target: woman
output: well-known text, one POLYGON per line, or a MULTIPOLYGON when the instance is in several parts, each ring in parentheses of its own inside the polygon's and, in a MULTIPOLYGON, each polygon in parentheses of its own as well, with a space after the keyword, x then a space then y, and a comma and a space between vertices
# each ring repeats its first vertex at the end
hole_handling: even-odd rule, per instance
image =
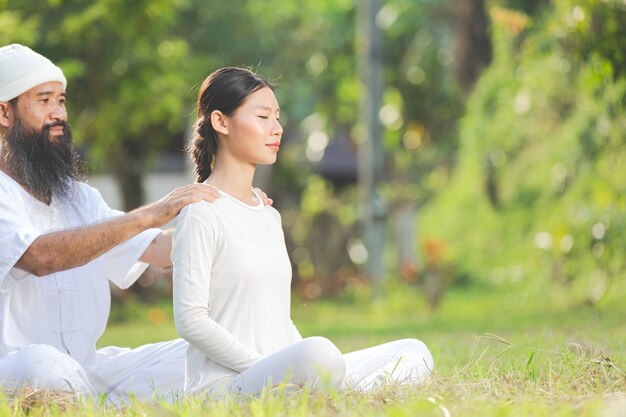
POLYGON ((291 270, 282 232, 280 215, 274 208, 264 206, 252 188, 256 166, 275 163, 283 131, 279 120, 280 110, 271 84, 247 69, 223 68, 209 75, 202 85, 198 96, 196 133, 190 149, 195 162, 198 181, 217 187, 222 197, 212 204, 196 203, 183 208, 178 218, 173 247, 174 277, 174 311, 177 330, 190 344, 187 354, 185 390, 189 394, 207 392, 216 395, 232 392, 256 394, 264 387, 283 382, 296 387, 308 386, 314 389, 343 387, 369 389, 385 381, 418 382, 431 373, 433 366, 432 357, 423 343, 411 338, 343 355, 332 342, 322 337, 302 338, 290 319, 290 292, 291 270))

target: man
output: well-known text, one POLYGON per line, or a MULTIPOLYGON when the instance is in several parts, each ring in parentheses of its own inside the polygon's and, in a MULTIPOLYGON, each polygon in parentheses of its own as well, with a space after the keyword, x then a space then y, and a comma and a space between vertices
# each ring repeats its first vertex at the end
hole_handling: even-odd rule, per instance
POLYGON ((96 190, 81 182, 80 160, 73 149, 65 104, 66 80, 61 70, 46 58, 24 46, 14 44, 0 48, 0 384, 6 388, 29 386, 46 389, 69 390, 88 395, 104 393, 114 398, 123 398, 132 393, 143 399, 152 395, 170 395, 182 387, 186 344, 181 339, 143 346, 136 349, 107 348, 96 350, 96 342, 104 331, 110 310, 109 280, 121 288, 128 288, 149 264, 161 267, 171 266, 171 231, 154 230, 172 220, 186 204, 203 200, 212 201, 219 196, 215 189, 204 184, 195 184, 176 189, 160 200, 126 214, 110 209, 96 190))

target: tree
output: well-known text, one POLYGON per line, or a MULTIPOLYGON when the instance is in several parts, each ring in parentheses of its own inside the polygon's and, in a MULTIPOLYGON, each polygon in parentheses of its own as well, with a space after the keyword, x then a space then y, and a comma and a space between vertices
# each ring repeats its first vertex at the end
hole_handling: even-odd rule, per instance
POLYGON ((462 122, 459 163, 449 184, 426 209, 426 223, 430 232, 449 242, 457 261, 473 280, 487 283, 526 280, 543 287, 550 282, 570 291, 572 300, 597 303, 626 268, 621 251, 625 243, 624 194, 626 183, 620 169, 626 154, 622 131, 626 85, 624 51, 620 46, 626 34, 626 10, 621 3, 596 0, 574 1, 565 0, 530 9, 533 14, 496 5, 490 11, 494 44, 494 61, 481 78, 471 96, 462 122), (497 189, 498 205, 493 205, 492 188, 497 189))
POLYGON ((63 68, 69 80, 68 91, 71 122, 78 142, 89 151, 91 167, 97 170, 106 163, 117 179, 123 193, 124 209, 130 210, 144 203, 143 176, 155 155, 178 142, 185 128, 184 105, 187 101, 188 74, 187 69, 189 48, 185 40, 170 33, 175 23, 182 2, 177 0, 141 1, 103 0, 94 1, 78 0, 60 2, 39 0, 13 4, 2 13, 2 19, 11 21, 19 27, 24 21, 29 29, 12 33, 3 30, 3 43, 22 41, 51 58, 63 68))

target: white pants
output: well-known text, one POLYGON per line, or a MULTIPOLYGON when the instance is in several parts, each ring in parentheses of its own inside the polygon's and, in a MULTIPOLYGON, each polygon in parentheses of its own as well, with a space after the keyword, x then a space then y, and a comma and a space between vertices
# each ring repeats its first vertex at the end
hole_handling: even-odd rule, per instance
POLYGON ((33 344, 19 351, 9 352, 0 359, 0 380, 4 389, 14 390, 23 387, 41 388, 47 390, 73 391, 80 395, 90 395, 95 393, 84 368, 76 361, 68 355, 62 353, 52 346, 41 344, 33 344))
POLYGON ((87 370, 87 374, 96 392, 108 394, 109 398, 116 403, 126 399, 130 396, 143 400, 157 397, 169 400, 173 400, 183 395, 185 360, 188 343, 181 338, 170 341, 148 344, 132 349, 127 348, 109 347, 101 349, 97 352, 101 357, 97 362, 87 370))
POLYGON ((424 343, 416 339, 403 339, 352 352, 344 355, 346 366, 346 377, 343 385, 345 389, 360 391, 371 391, 388 384, 394 384, 405 385, 422 383, 434 371, 434 362, 431 354, 424 343))
POLYGON ((315 389, 328 388, 358 391, 370 391, 382 387, 386 384, 397 384, 404 385, 421 383, 431 374, 434 368, 433 358, 424 343, 415 339, 403 339, 342 355, 332 342, 322 337, 310 337, 302 340, 265 358, 235 377, 230 383, 214 387, 207 392, 211 395, 220 396, 227 393, 256 394, 266 387, 283 382, 289 387, 299 388, 305 386, 315 389))
MULTIPOLYGON (((13 389, 23 386, 28 386, 53 390, 69 390, 81 395, 94 395, 105 393, 115 402, 127 399, 131 395, 144 400, 156 395, 170 400, 176 399, 182 391, 184 376, 184 360, 188 344, 180 338, 173 341, 145 345, 135 349, 106 348, 99 350, 100 360, 86 371, 81 365, 69 356, 48 345, 31 345, 19 351, 11 352, 0 359, 0 380, 5 388, 13 389)), ((376 389, 387 383, 402 384, 415 384, 421 382, 430 375, 434 367, 431 354, 423 343, 414 339, 403 339, 342 355, 335 345, 327 339, 320 337, 311 337, 298 342, 263 359, 237 376, 228 383, 210 390, 210 395, 231 393, 256 394, 265 387, 282 382, 296 388, 307 386, 313 389, 336 388, 364 391, 376 389)))
POLYGON ((321 337, 310 337, 293 344, 264 358, 229 381, 215 385, 205 392, 211 396, 218 397, 231 393, 251 395, 258 394, 263 388, 274 386, 280 383, 286 383, 288 389, 298 389, 305 386, 314 390, 329 388, 335 389, 341 386, 345 375, 345 362, 339 349, 328 339, 321 337))
POLYGON ((184 378, 184 361, 188 344, 181 338, 172 341, 145 345, 134 349, 110 347, 99 350, 96 364, 86 369, 71 357, 51 346, 41 344, 29 346, 19 351, 11 352, 0 358, 0 382, 4 388, 15 389, 24 386, 53 390, 73 391, 80 395, 87 396, 105 394, 114 402, 126 400, 131 396, 144 400, 156 396, 170 399, 182 393, 184 378))

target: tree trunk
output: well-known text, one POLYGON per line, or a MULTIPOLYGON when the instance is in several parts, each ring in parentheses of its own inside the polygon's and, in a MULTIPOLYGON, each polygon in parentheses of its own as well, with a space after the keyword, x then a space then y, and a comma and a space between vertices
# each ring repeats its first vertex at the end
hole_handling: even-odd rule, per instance
POLYGON ((130 211, 140 206, 145 203, 145 192, 143 184, 144 165, 145 163, 141 150, 141 146, 136 142, 132 140, 122 140, 117 146, 111 154, 110 162, 113 174, 119 186, 124 211, 130 211))
POLYGON ((470 91, 480 75, 480 71, 491 62, 492 56, 492 48, 489 36, 488 25, 489 24, 485 8, 485 0, 457 0, 456 11, 457 29, 455 38, 454 67, 456 78, 459 84, 466 92, 470 91))
MULTIPOLYGON (((127 212, 145 204, 145 192, 143 184, 144 170, 145 163, 140 144, 132 139, 123 139, 117 145, 110 154, 110 164, 113 175, 119 187, 123 206, 122 210, 127 212)), ((131 292, 144 299, 149 298, 154 291, 150 286, 154 280, 155 274, 161 274, 165 272, 155 268, 149 267, 139 278, 137 282, 129 288, 131 292)), ((120 295, 117 299, 123 299, 125 295, 120 295)))

